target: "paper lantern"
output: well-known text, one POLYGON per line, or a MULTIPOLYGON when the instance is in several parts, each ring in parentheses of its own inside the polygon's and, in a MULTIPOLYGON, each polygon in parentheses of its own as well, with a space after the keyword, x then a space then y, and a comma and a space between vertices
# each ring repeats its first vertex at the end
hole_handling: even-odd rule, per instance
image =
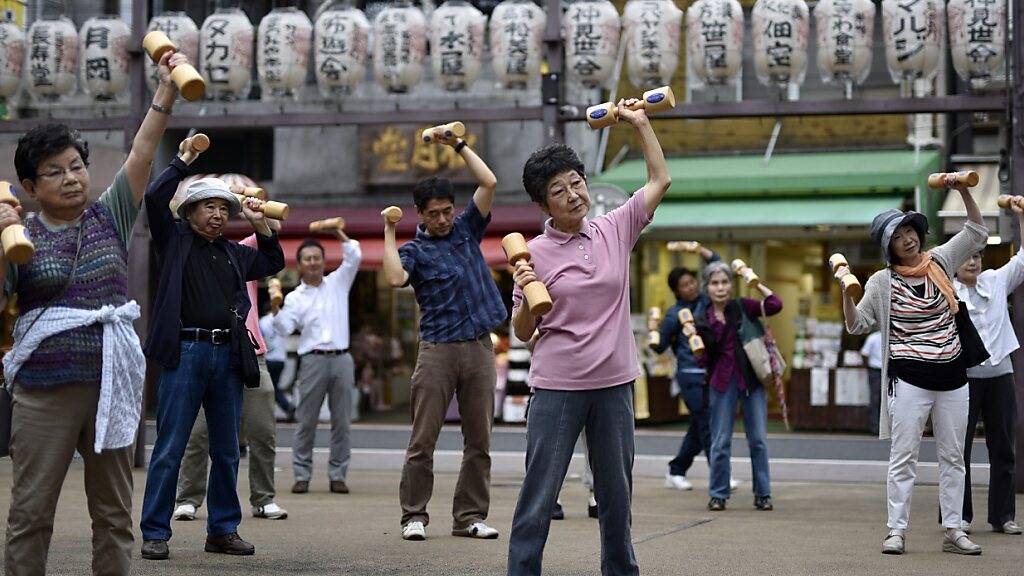
POLYGON ((261 20, 257 38, 257 66, 259 82, 264 94, 276 97, 292 96, 305 84, 312 42, 312 23, 305 13, 294 7, 275 8, 261 20))
POLYGON ((319 90, 324 97, 348 93, 365 78, 369 47, 370 23, 360 10, 346 6, 331 6, 317 17, 314 28, 314 70, 319 90))
POLYGON ((107 15, 88 19, 83 25, 79 33, 81 56, 80 72, 82 85, 86 92, 98 100, 110 100, 126 91, 129 77, 129 63, 128 46, 131 40, 131 31, 127 24, 115 16, 107 15))
POLYGON ((489 32, 492 55, 492 66, 497 79, 505 88, 522 89, 539 81, 543 34, 546 23, 546 17, 542 9, 529 0, 505 0, 493 10, 489 26, 489 32))
POLYGON ((17 93, 21 85, 21 76, 25 61, 25 36, 21 29, 12 22, 0 22, 0 97, 10 97, 17 93))
MULTIPOLYGON (((165 32, 170 40, 175 43, 179 51, 185 55, 194 66, 199 67, 198 53, 199 49, 199 30, 194 21, 183 12, 168 11, 151 19, 147 31, 159 30, 165 32)), ((156 65, 150 57, 144 58, 147 83, 151 91, 155 91, 159 79, 156 65)))
POLYGON ((950 49, 955 70, 964 81, 983 85, 994 74, 998 74, 1004 72, 1006 25, 1006 0, 949 0, 947 7, 950 49))
POLYGON ((737 0, 698 0, 686 12, 687 58, 691 72, 705 85, 722 85, 733 81, 739 75, 742 65, 742 59, 744 28, 744 17, 742 7, 737 0))
POLYGON ((423 73, 426 50, 426 20, 422 10, 403 1, 382 9, 373 22, 374 45, 373 58, 374 75, 379 84, 391 93, 406 93, 421 81, 423 73))
POLYGON ((883 32, 886 48, 887 65, 894 81, 898 83, 904 80, 911 80, 919 78, 930 79, 935 75, 943 51, 944 35, 944 3, 940 0, 917 0, 911 3, 904 0, 883 0, 882 6, 883 32))
POLYGON ((486 19, 482 13, 466 0, 449 0, 435 10, 431 18, 430 35, 432 66, 435 78, 445 90, 453 91, 466 90, 478 77, 482 64, 482 57, 484 49, 484 31, 486 19))
POLYGON ((606 86, 613 74, 619 48, 621 23, 618 11, 609 0, 576 0, 567 10, 563 18, 563 32, 567 73, 570 81, 591 88, 606 86))
POLYGON ((207 85, 206 93, 215 99, 230 100, 245 98, 250 91, 253 53, 254 28, 244 12, 236 8, 219 9, 205 20, 200 31, 200 55, 201 73, 207 85))
POLYGON ((37 20, 29 30, 25 69, 26 75, 26 89, 35 99, 43 101, 55 101, 75 91, 79 54, 79 40, 77 30, 70 19, 62 16, 57 18, 37 20))
POLYGON ((678 64, 680 43, 680 35, 683 12, 670 0, 629 0, 626 5, 623 18, 625 27, 627 71, 631 83, 638 88, 656 88, 670 83, 678 64))
POLYGON ((861 84, 869 76, 872 60, 872 47, 874 27, 875 5, 869 0, 820 0, 813 11, 818 41, 817 63, 822 80, 827 83, 836 82, 844 84, 848 89, 854 83, 861 84))
POLYGON ((752 28, 755 71, 759 80, 762 84, 784 88, 791 84, 802 84, 807 66, 807 48, 809 32, 809 10, 804 0, 758 0, 752 11, 752 28))

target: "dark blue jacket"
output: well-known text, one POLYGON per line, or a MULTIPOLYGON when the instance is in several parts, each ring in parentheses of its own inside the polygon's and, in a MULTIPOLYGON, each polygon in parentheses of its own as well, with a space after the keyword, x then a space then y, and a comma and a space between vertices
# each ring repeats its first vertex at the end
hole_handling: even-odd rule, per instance
MULTIPOLYGON (((166 368, 176 368, 180 359, 180 330, 183 272, 196 235, 188 223, 175 220, 168 206, 180 182, 188 173, 188 166, 176 156, 160 176, 149 185, 145 195, 146 212, 159 267, 159 281, 150 323, 150 330, 144 350, 147 356, 166 368)), ((275 232, 270 238, 257 233, 257 250, 229 241, 225 245, 236 273, 237 287, 234 302, 237 313, 244 319, 247 315, 251 305, 249 301, 245 283, 275 274, 284 268, 284 255, 275 232)))
MULTIPOLYGON (((682 332, 682 326, 678 319, 678 313, 683 308, 689 308, 696 319, 702 316, 710 304, 710 300, 706 294, 700 293, 694 301, 687 301, 680 299, 671 307, 667 310, 659 327, 660 339, 659 345, 651 348, 656 352, 660 353, 671 347, 676 359, 677 366, 676 375, 676 380, 681 390, 689 385, 696 385, 703 386, 705 379, 705 370, 698 365, 689 346, 688 339, 682 332)), ((712 251, 712 255, 704 264, 721 260, 717 252, 712 251)))

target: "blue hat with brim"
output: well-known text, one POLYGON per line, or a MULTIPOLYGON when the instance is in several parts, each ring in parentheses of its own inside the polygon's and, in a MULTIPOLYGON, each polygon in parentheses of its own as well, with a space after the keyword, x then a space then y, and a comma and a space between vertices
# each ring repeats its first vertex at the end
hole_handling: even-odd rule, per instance
POLYGON ((891 262, 890 242, 893 235, 898 228, 903 225, 910 225, 918 232, 922 246, 928 231, 928 222, 925 216, 915 211, 908 211, 904 212, 896 209, 891 209, 878 215, 873 219, 870 229, 870 237, 881 246, 887 264, 891 262))

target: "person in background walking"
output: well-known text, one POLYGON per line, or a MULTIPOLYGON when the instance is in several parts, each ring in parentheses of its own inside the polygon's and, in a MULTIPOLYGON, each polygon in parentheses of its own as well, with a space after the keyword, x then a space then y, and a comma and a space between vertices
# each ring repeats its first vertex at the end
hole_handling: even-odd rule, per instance
POLYGON ((868 372, 869 396, 869 429, 872 435, 877 437, 879 433, 879 414, 881 398, 881 374, 883 362, 881 332, 873 331, 865 340, 860 352, 868 372))

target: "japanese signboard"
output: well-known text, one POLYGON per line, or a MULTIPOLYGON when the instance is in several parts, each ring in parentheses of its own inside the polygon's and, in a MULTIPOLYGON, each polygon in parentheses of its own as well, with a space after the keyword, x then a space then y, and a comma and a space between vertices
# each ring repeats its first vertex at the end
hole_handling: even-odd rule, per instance
POLYGON ((376 17, 373 24, 374 44, 374 74, 377 82, 389 92, 400 93, 408 92, 419 83, 422 78, 426 53, 426 22, 424 14, 419 8, 406 4, 387 6, 376 17))
POLYGON ((84 23, 80 32, 81 66, 81 80, 86 91, 97 99, 104 100, 112 99, 126 91, 129 74, 129 64, 128 45, 131 39, 131 31, 125 22, 115 17, 103 16, 89 19, 84 23))
POLYGON ((200 54, 201 72, 207 85, 207 94, 223 100, 245 99, 250 89, 253 52, 254 28, 245 13, 239 9, 218 9, 204 21, 200 33, 200 54))
POLYGON ((676 70, 679 59, 680 37, 683 12, 670 0, 628 0, 624 13, 624 21, 626 41, 626 54, 628 75, 631 83, 638 88, 654 88, 669 84, 676 70))
POLYGON ((807 47, 809 32, 809 10, 804 0, 758 0, 752 11, 752 33, 755 70, 760 83, 770 86, 785 87, 792 83, 798 85, 802 83, 807 68, 807 47))
POLYGON ((589 88, 604 86, 608 83, 612 76, 619 48, 620 36, 620 19, 616 7, 607 0, 578 0, 569 6, 563 19, 563 31, 567 72, 570 80, 589 88))
POLYGON ((824 82, 859 83, 864 81, 870 72, 872 60, 872 46, 874 29, 875 5, 869 0, 820 0, 814 10, 818 47, 817 61, 820 74, 824 82))
POLYGON ((546 17, 542 9, 529 0, 504 0, 492 13, 489 28, 493 70, 496 77, 506 88, 521 89, 539 82, 543 30, 546 24, 546 17))
MULTIPOLYGON (((388 185, 413 184, 424 177, 433 176, 445 177, 455 182, 474 183, 461 156, 450 146, 428 143, 422 140, 421 133, 428 125, 398 125, 377 125, 361 126, 359 130, 361 175, 364 183, 370 185, 388 185)), ((484 138, 483 125, 473 127, 473 132, 467 132, 464 138, 469 146, 475 148, 484 138)))
POLYGON ((705 85, 720 85, 734 80, 741 70, 744 29, 744 17, 742 8, 737 0, 698 0, 688 10, 686 15, 687 57, 691 72, 705 85))
POLYGON ((312 24, 306 14, 294 7, 275 8, 260 21, 257 46, 257 67, 259 80, 264 95, 277 96, 291 96, 305 84, 312 42, 312 24))
POLYGON ((78 34, 72 21, 64 16, 56 19, 45 19, 34 22, 28 32, 28 43, 26 89, 37 99, 47 101, 59 100, 62 96, 73 93, 76 87, 76 78, 78 70, 79 46, 78 34))
POLYGON ((314 71, 321 94, 325 97, 347 93, 364 79, 366 71, 370 25, 362 11, 349 7, 332 8, 320 14, 315 23, 314 48, 314 71))
POLYGON ((947 7, 951 54, 954 66, 959 76, 966 81, 974 81, 981 83, 994 74, 1002 73, 1005 59, 1006 13, 1007 5, 1006 0, 950 0, 947 7))
POLYGON ((887 64, 894 81, 899 82, 904 79, 931 78, 936 72, 944 41, 944 4, 942 0, 882 0, 883 34, 885 40, 887 64))
POLYGON ((449 0, 433 12, 431 20, 431 43, 432 65, 435 78, 444 89, 451 91, 466 90, 478 77, 481 67, 484 48, 484 39, 485 15, 465 0, 449 0))

